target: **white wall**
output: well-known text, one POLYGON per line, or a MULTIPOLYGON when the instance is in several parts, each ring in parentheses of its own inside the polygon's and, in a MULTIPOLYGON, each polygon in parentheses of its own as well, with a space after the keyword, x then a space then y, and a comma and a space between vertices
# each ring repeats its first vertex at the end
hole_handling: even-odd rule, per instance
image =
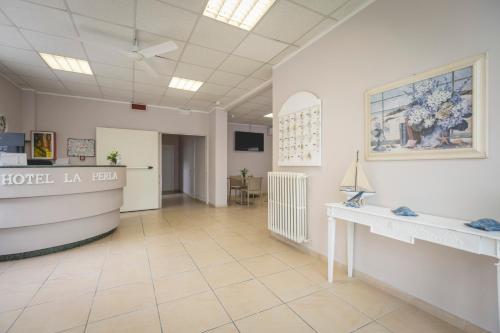
MULTIPOLYGON (((500 0, 471 1, 467 0, 379 0, 273 71, 273 109, 275 113, 292 93, 303 90, 309 91, 320 97, 323 103, 323 166, 312 168, 280 168, 285 170, 304 171, 310 174, 310 217, 311 249, 326 255, 327 241, 327 222, 323 203, 344 200, 338 189, 344 173, 353 159, 356 150, 363 152, 364 92, 369 89, 487 51, 489 58, 489 158, 484 160, 450 160, 365 162, 365 169, 377 192, 371 203, 391 207, 406 205, 418 211, 439 215, 467 219, 486 217, 500 219, 500 178, 496 176, 500 168, 500 44, 497 39, 500 28, 500 0)), ((493 259, 435 245, 421 241, 411 245, 370 234, 364 227, 357 227, 355 258, 356 269, 491 331, 497 331, 496 272, 493 259)), ((338 230, 336 254, 338 260, 345 262, 345 226, 341 225, 338 230)), ((275 152, 278 138, 275 134, 273 142, 275 152)), ((272 164, 277 169, 277 153, 272 164)))
POLYGON ((181 160, 182 191, 186 194, 201 201, 206 201, 206 150, 205 137, 195 136, 181 136, 180 139, 181 154, 180 152, 181 160))
POLYGON ((6 116, 7 120, 7 131, 12 132, 18 132, 22 131, 22 123, 21 100, 21 90, 2 77, 0 75, 0 115, 6 116))
POLYGON ((208 145, 209 156, 208 160, 209 164, 209 182, 208 186, 209 190, 209 203, 214 206, 219 207, 223 207, 227 206, 227 128, 228 124, 227 119, 227 112, 216 107, 210 114, 209 125, 209 133, 210 133, 208 145))
MULTIPOLYGON (((184 114, 178 110, 150 107, 144 112, 130 110, 130 104, 60 96, 41 94, 36 94, 36 130, 56 131, 57 147, 57 157, 66 157, 67 138, 95 138, 95 127, 108 127, 129 129, 152 130, 172 134, 199 135, 208 135, 208 121, 209 117, 208 113, 193 112, 189 114, 184 114)), ((95 163, 95 159, 89 157, 84 163, 89 164, 95 163)), ((77 164, 81 162, 75 157, 70 163, 77 164)))
POLYGON ((267 192, 267 172, 272 170, 272 136, 268 135, 268 126, 242 124, 228 123, 227 168, 228 175, 239 175, 241 169, 246 168, 249 170, 249 174, 258 177, 263 177, 263 192, 267 192), (250 152, 234 151, 234 131, 242 131, 260 133, 264 133, 264 152, 250 152))

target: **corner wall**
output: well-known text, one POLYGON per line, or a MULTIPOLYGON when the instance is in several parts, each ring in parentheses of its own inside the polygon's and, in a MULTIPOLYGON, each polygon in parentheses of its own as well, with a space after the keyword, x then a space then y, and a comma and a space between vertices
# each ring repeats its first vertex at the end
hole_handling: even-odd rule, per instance
POLYGON ((5 116, 7 120, 7 131, 12 132, 22 132, 22 122, 21 89, 18 88, 1 76, 0 77, 0 115, 5 116))
POLYGON ((260 125, 238 124, 230 123, 228 124, 227 153, 227 169, 228 175, 239 175, 241 169, 246 168, 249 170, 249 175, 263 178, 262 192, 267 194, 267 172, 272 171, 272 136, 268 135, 268 126, 260 125), (234 146, 234 131, 244 131, 264 134, 264 152, 240 151, 235 151, 234 146))
MULTIPOLYGON (((467 219, 486 217, 500 219, 500 179, 497 174, 500 167, 500 45, 497 41, 500 28, 500 2, 496 0, 471 1, 467 0, 378 0, 361 12, 273 71, 273 109, 275 114, 291 94, 303 90, 312 92, 323 100, 323 167, 303 168, 277 168, 277 153, 273 157, 274 169, 309 173, 311 249, 326 255, 327 241, 327 222, 324 203, 344 200, 338 189, 342 178, 357 150, 364 151, 364 93, 368 90, 437 67, 488 51, 489 139, 489 158, 482 160, 383 161, 365 162, 364 166, 377 193, 369 203, 390 207, 406 205, 418 211, 437 215, 467 219)), ((372 234, 364 227, 356 228, 355 268, 360 271, 488 330, 498 332, 497 323, 496 269, 492 258, 471 254, 421 241, 409 245, 372 234)), ((337 235, 336 260, 346 263, 346 228, 340 223, 337 235)), ((278 136, 273 137, 274 151, 277 151, 278 136)))

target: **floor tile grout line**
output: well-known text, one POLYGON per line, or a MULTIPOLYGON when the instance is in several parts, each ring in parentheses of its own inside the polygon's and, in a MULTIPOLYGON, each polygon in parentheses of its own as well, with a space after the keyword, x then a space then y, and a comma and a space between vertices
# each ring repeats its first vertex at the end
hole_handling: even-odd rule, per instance
POLYGON ((230 319, 232 323, 238 332, 240 332, 240 331, 236 325, 235 321, 233 319, 215 291, 209 283, 205 276, 203 274, 200 268, 189 252, 187 250, 185 247, 184 243, 181 242, 186 251, 195 265, 197 267, 198 271, 205 281, 207 285, 210 289, 224 311, 229 319, 230 319))
MULTIPOLYGON (((253 314, 251 315, 255 315, 262 312, 267 311, 276 307, 284 305, 293 312, 308 326, 315 332, 317 332, 311 325, 300 316, 285 302, 268 287, 259 280, 254 274, 241 264, 240 265, 242 266, 253 276, 255 280, 267 290, 282 303, 274 307, 269 308, 253 314)), ((239 318, 238 321, 243 319, 245 318, 239 318)), ((217 244, 217 240, 213 240, 216 242, 217 244)), ((281 262, 280 260, 276 258, 277 260, 281 262)), ((236 261, 239 263, 238 259, 236 261)))
POLYGON ((90 306, 85 325, 84 326, 84 332, 86 332, 89 323, 90 317, 92 312, 95 299, 99 289, 99 284, 101 279, 105 264, 108 259, 110 252, 110 245, 108 244, 106 253, 104 261, 101 267, 99 275, 94 292, 94 294, 92 298, 90 306))
POLYGON ((55 270, 60 263, 60 259, 59 258, 57 263, 41 284, 39 288, 38 288, 30 299, 25 306, 24 306, 19 314, 9 327, 7 329, 5 332, 5 333, 9 333, 12 328, 13 328, 15 324, 28 307, 31 302, 48 280, 50 276, 55 270))
MULTIPOLYGON (((153 277, 153 273, 152 271, 150 257, 148 249, 146 247, 146 253, 148 264, 149 269, 149 273, 153 289, 153 293, 155 298, 155 303, 161 332, 163 333, 163 331, 164 331, 159 308, 155 285, 153 277)), ((141 225, 142 225, 143 235, 145 238, 144 230, 144 226, 142 216, 140 216, 141 225)))

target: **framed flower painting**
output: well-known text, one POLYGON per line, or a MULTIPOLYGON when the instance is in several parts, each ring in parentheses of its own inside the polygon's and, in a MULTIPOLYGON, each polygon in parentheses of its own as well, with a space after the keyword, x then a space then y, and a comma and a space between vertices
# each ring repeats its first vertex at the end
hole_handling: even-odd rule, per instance
POLYGON ((431 159, 472 158, 485 158, 487 153, 486 130, 486 56, 484 54, 416 75, 410 78, 368 91, 365 96, 366 127, 365 132, 366 148, 366 160, 431 159))

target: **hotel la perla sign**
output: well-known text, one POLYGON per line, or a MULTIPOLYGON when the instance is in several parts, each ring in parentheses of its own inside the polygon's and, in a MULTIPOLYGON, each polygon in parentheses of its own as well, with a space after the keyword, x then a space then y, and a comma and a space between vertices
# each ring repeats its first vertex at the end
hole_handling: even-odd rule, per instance
POLYGON ((62 179, 60 177, 56 178, 54 174, 50 173, 8 173, 0 174, 0 185, 3 186, 30 185, 43 185, 61 183, 81 183, 85 181, 96 182, 118 181, 118 175, 116 171, 96 171, 91 173, 91 177, 89 178, 82 177, 78 172, 64 172, 62 179))

